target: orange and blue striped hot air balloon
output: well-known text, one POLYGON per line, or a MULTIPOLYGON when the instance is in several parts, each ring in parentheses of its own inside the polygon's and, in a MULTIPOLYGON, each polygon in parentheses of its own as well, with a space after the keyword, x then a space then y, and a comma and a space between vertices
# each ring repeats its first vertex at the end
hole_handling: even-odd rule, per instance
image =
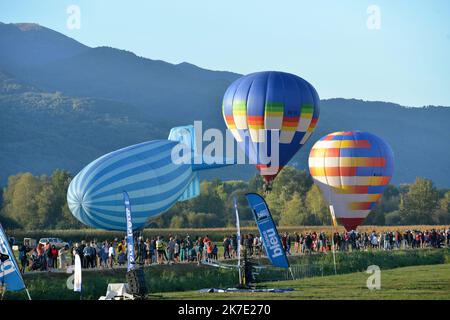
POLYGON ((253 73, 242 77, 233 82, 224 94, 223 105, 223 115, 225 122, 238 144, 245 152, 250 161, 256 165, 268 185, 283 167, 307 141, 315 129, 319 116, 319 97, 313 86, 305 80, 295 75, 282 72, 268 71, 253 73), (277 164, 266 163, 259 157, 258 150, 265 149, 270 154, 274 149, 271 143, 271 134, 278 134, 279 160, 277 164))
POLYGON ((393 174, 393 152, 389 145, 382 139, 368 132, 357 131, 334 132, 322 138, 314 144, 309 156, 309 168, 314 181, 320 188, 326 201, 333 206, 334 212, 337 222, 344 226, 346 230, 354 230, 362 223, 381 197, 393 174))

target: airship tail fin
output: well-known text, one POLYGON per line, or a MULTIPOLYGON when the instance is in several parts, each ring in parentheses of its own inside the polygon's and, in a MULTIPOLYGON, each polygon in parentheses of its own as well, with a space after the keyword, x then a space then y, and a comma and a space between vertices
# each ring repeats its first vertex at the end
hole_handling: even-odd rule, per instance
POLYGON ((200 194, 200 183, 199 178, 197 173, 196 172, 191 182, 186 189, 182 195, 178 200, 179 202, 187 200, 194 198, 200 194))

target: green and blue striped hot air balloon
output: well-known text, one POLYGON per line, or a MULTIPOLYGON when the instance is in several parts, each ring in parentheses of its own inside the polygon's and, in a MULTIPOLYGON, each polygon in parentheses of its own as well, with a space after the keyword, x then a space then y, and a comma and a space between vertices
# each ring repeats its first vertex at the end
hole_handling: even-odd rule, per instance
POLYGON ((251 163, 255 163, 268 186, 279 172, 305 143, 309 139, 315 128, 319 117, 319 97, 313 86, 305 80, 295 75, 282 72, 268 71, 253 73, 242 77, 233 82, 226 91, 223 100, 223 117, 228 128, 232 133, 238 144, 245 152, 251 163), (263 145, 269 155, 274 148, 271 141, 273 133, 278 135, 279 160, 277 166, 270 163, 264 163, 259 154, 263 145))

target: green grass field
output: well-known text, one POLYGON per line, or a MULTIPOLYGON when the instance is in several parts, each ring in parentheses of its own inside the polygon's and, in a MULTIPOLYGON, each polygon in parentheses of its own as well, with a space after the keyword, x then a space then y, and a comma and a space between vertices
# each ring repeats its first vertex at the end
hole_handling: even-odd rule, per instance
MULTIPOLYGON (((445 299, 450 300, 450 264, 407 267, 381 271, 381 288, 377 290, 369 290, 366 285, 367 278, 371 275, 364 272, 351 273, 343 275, 309 278, 293 281, 268 282, 263 284, 268 287, 285 287, 294 288, 293 292, 279 293, 200 293, 196 291, 165 293, 160 293, 158 299, 222 299, 233 300, 256 299, 378 299, 445 299)), ((152 300, 152 295, 148 296, 152 300)))

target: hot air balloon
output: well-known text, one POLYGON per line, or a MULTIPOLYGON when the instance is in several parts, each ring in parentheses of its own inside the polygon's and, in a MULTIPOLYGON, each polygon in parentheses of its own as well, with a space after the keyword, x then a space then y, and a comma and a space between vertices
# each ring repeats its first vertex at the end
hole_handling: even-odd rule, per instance
POLYGON ((357 131, 333 132, 322 138, 314 144, 309 156, 309 168, 314 181, 320 188, 326 201, 332 206, 337 222, 343 225, 347 231, 354 230, 362 223, 381 197, 393 174, 393 152, 389 145, 382 139, 368 132, 357 131))
MULTIPOLYGON (((123 197, 124 190, 128 193, 133 203, 133 228, 138 229, 144 226, 149 218, 162 214, 177 202, 190 199, 199 195, 200 189, 198 171, 223 166, 219 164, 210 164, 202 163, 196 164, 192 161, 185 163, 174 162, 172 157, 174 150, 181 150, 179 146, 195 151, 194 126, 183 126, 172 129, 168 140, 154 140, 130 146, 107 154, 93 161, 80 171, 70 183, 67 194, 68 207, 76 218, 83 223, 92 227, 110 230, 126 230, 126 221, 123 197)), ((194 151, 191 157, 195 157, 194 151)))
POLYGON ((305 80, 295 75, 282 72, 269 71, 249 74, 238 79, 231 84, 224 94, 222 110, 225 122, 238 144, 245 152, 251 163, 255 164, 265 181, 265 186, 269 191, 273 180, 279 172, 308 140, 315 128, 319 117, 319 97, 312 85, 305 80), (279 140, 278 146, 279 155, 277 164, 264 162, 258 154, 264 148, 270 156, 275 149, 271 142, 271 134, 276 134, 279 140))

